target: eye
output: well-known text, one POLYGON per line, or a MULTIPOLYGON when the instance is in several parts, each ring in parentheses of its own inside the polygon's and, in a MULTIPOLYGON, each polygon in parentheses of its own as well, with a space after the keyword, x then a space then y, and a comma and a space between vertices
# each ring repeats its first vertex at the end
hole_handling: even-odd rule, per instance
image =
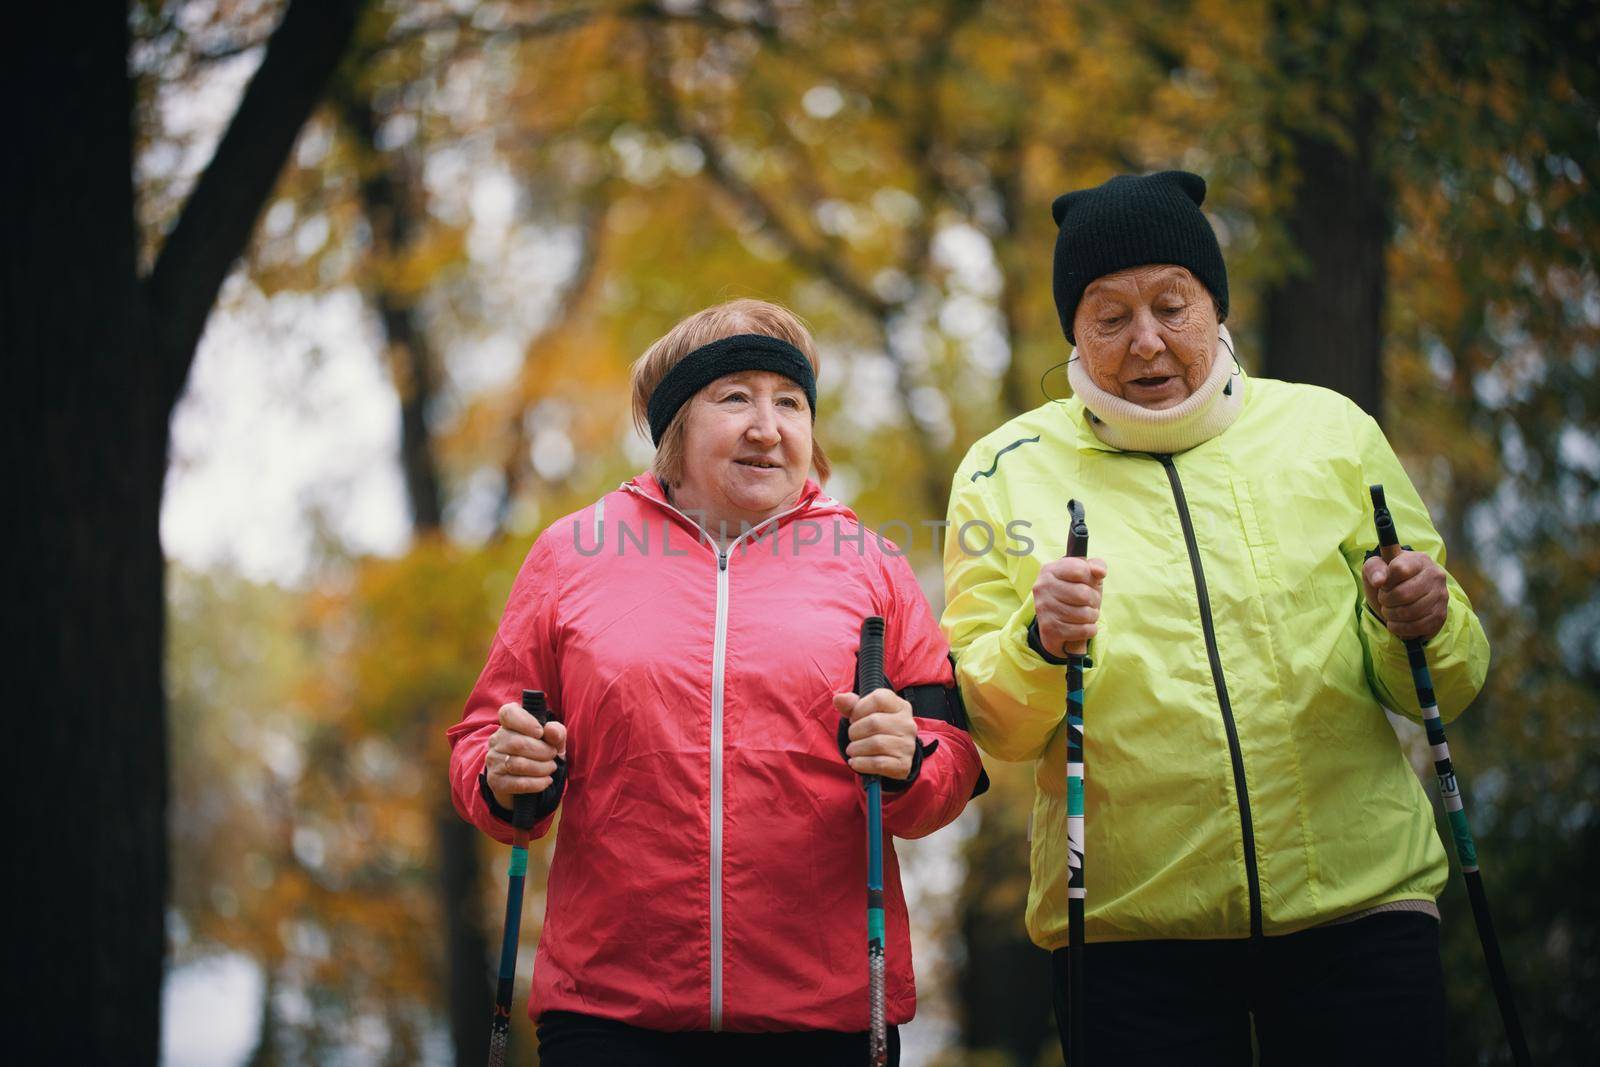
POLYGON ((739 403, 747 402, 748 398, 746 393, 738 391, 734 391, 726 394, 721 398, 721 402, 726 403, 732 402, 739 403))
POLYGON ((793 396, 786 395, 777 398, 777 403, 782 406, 795 410, 801 410, 801 405, 799 399, 793 396))
POLYGON ((1112 314, 1103 315, 1099 320, 1100 325, 1105 328, 1114 328, 1122 324, 1126 317, 1125 315, 1118 313, 1110 313, 1112 314))
POLYGON ((1181 313, 1186 309, 1186 305, 1181 303, 1165 305, 1159 308, 1160 313, 1169 316, 1181 313))

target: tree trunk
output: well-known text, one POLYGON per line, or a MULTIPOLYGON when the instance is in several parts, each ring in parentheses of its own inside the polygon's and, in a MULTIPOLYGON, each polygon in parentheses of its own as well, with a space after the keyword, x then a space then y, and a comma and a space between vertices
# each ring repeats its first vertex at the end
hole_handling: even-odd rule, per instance
POLYGON ((22 512, 9 595, 8 652, 27 669, 14 672, 10 699, 21 735, 7 748, 12 794, 26 799, 10 829, 11 913, 28 926, 13 942, 6 1001, 20 1023, 9 1047, 24 1062, 155 1064, 158 1058, 167 861, 163 558, 159 540, 159 512, 169 443, 168 422, 215 294, 244 245, 286 154, 353 31, 358 0, 293 0, 211 163, 200 178, 147 284, 138 276, 127 11, 122 5, 45 5, 29 35, 9 34, 3 84, 16 110, 16 132, 5 156, 4 273, 0 286, 0 347, 16 380, 8 425, 21 474, 22 512))
POLYGON ((157 522, 167 443, 167 409, 160 401, 137 290, 126 11, 105 4, 35 12, 57 26, 10 34, 5 81, 19 128, 5 154, 5 275, 0 287, 0 348, 15 379, 7 423, 25 480, 15 521, 7 646, 16 669, 8 698, 18 732, 7 746, 11 795, 20 799, 9 828, 10 912, 25 929, 11 940, 7 1003, 22 1032, 22 1062, 157 1062, 166 866, 163 653, 163 569, 157 522))
MULTIPOLYGON (((1264 294, 1264 371, 1266 376, 1324 386, 1346 395, 1377 419, 1382 417, 1382 344, 1386 249, 1390 232, 1391 194, 1374 160, 1379 103, 1370 89, 1364 90, 1376 48, 1371 38, 1342 48, 1330 36, 1317 55, 1280 54, 1287 75, 1324 78, 1333 84, 1358 87, 1348 105, 1347 143, 1341 143, 1320 132, 1308 132, 1297 123, 1281 122, 1289 151, 1278 163, 1277 181, 1290 183, 1294 191, 1286 220, 1288 235, 1302 261, 1264 294)), ((1280 50, 1287 51, 1280 28, 1280 50)))
MULTIPOLYGON (((463 1065, 484 1063, 488 1054, 488 1024, 494 1008, 487 937, 481 912, 479 832, 455 812, 445 780, 440 778, 441 808, 435 820, 441 917, 446 934, 446 997, 455 1063, 463 1065)), ((416 539, 440 535, 443 526, 444 492, 427 414, 436 392, 440 369, 413 293, 398 293, 380 280, 366 293, 379 318, 389 350, 389 363, 400 405, 400 458, 416 539)), ((384 153, 377 145, 378 122, 370 101, 351 88, 339 94, 344 121, 360 143, 363 157, 359 190, 373 237, 373 256, 391 262, 406 255, 425 227, 427 215, 420 168, 410 148, 384 153)), ((432 726, 432 709, 423 708, 415 716, 425 730, 432 726)), ((381 280, 391 274, 381 270, 373 273, 381 280)))
POLYGON ((481 864, 478 848, 479 830, 459 817, 447 795, 438 816, 436 838, 438 850, 441 905, 447 940, 449 1021, 456 1064, 465 1067, 487 1061, 489 1028, 494 1006, 489 967, 489 952, 481 912, 481 864))

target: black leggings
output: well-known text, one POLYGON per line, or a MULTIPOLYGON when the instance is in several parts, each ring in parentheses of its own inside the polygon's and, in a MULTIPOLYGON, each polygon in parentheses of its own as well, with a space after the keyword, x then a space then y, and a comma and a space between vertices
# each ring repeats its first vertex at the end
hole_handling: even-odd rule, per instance
MULTIPOLYGON (((1262 1067, 1395 1063, 1419 1067, 1445 1064, 1445 1002, 1437 920, 1421 913, 1393 912, 1259 941, 1153 941, 1089 944, 1085 959, 1088 1058, 1099 1064, 1249 1065, 1252 1061, 1252 1019, 1262 1067)), ((1069 948, 1052 952, 1055 1009, 1065 1056, 1069 948)))
MULTIPOLYGON (((611 1020, 576 1013, 556 1011, 542 1013, 537 1024, 540 1067, 695 1067, 726 1062, 742 1062, 758 1067, 860 1067, 868 1061, 867 1034, 826 1031, 805 1031, 774 1033, 692 1032, 665 1032, 642 1029, 611 1020)), ((899 1060, 899 1029, 888 1027, 889 1067, 897 1067, 899 1060)))

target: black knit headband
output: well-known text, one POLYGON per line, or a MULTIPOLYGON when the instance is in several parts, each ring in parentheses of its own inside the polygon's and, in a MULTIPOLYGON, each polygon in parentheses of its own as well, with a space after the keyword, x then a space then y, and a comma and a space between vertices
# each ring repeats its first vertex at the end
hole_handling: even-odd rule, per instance
POLYGON ((816 387, 814 370, 802 352, 787 341, 761 334, 739 334, 714 341, 693 350, 670 369, 653 391, 648 401, 648 419, 653 443, 658 445, 677 412, 702 388, 723 376, 749 370, 773 372, 791 379, 805 391, 814 423, 816 410, 816 387))

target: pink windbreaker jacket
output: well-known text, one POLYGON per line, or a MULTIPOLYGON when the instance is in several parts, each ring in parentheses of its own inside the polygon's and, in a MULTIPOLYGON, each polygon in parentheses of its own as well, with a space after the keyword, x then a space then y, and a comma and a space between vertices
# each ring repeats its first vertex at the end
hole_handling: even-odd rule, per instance
MULTIPOLYGON (((510 823, 479 780, 500 704, 518 701, 523 688, 542 689, 569 731, 565 782, 529 1012, 575 1011, 658 1030, 864 1030, 868 1027, 865 808, 863 786, 841 757, 832 693, 852 690, 861 620, 874 613, 886 619, 885 675, 914 704, 922 753, 911 786, 884 794, 885 835, 916 839, 953 821, 979 786, 982 769, 954 694, 948 647, 907 562, 810 481, 797 504, 721 554, 688 518, 670 507, 653 477, 642 474, 590 507, 554 523, 536 540, 515 582, 485 667, 459 723, 449 729, 453 797, 460 814, 500 841, 510 842, 510 823)), ((892 845, 885 846, 888 1020, 904 1024, 916 1010, 906 906, 892 845)), ((536 824, 534 837, 548 832, 554 814, 536 824)))

